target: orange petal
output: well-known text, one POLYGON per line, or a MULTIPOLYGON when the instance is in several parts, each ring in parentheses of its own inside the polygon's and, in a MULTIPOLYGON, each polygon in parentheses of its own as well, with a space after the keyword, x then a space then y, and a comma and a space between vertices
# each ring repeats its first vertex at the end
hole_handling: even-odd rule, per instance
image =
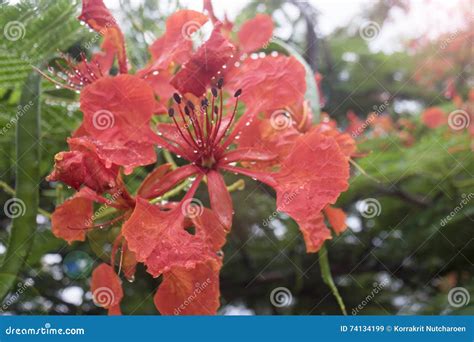
POLYGON ((324 209, 324 213, 329 223, 336 233, 336 234, 340 234, 341 233, 347 228, 346 221, 346 215, 344 211, 342 209, 333 207, 332 206, 328 206, 324 209))

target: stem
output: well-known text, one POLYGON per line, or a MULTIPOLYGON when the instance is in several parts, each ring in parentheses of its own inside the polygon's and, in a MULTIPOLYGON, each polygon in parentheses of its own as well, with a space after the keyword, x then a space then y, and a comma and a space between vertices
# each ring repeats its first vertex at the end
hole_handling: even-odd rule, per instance
POLYGON ((332 293, 336 299, 341 310, 344 315, 347 315, 345 305, 333 280, 330 269, 330 266, 326 249, 324 245, 323 245, 318 253, 319 257, 320 268, 323 280, 326 285, 331 289, 332 293))
MULTIPOLYGON (((16 195, 16 191, 12 188, 6 183, 4 181, 0 181, 0 188, 1 188, 8 194, 14 197, 16 195)), ((38 208, 38 212, 44 216, 48 217, 46 218, 51 218, 51 213, 41 208, 38 208)))
POLYGON ((40 171, 39 167, 40 155, 40 76, 35 72, 31 72, 28 77, 23 88, 20 103, 23 108, 28 108, 22 116, 18 118, 16 129, 16 175, 15 194, 20 210, 19 215, 14 215, 11 234, 5 258, 0 270, 0 301, 3 300, 15 283, 18 276, 29 253, 32 244, 36 226, 36 217, 38 212, 39 198, 38 184, 40 183, 40 171))

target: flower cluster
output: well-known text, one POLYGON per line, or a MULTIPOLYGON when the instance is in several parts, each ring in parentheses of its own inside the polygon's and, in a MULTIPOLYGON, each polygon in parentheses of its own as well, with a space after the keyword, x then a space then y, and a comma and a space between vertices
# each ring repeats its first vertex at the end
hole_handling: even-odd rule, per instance
POLYGON ((219 307, 219 271, 223 263, 222 249, 232 225, 233 203, 223 175, 230 172, 250 177, 275 189, 277 210, 289 214, 300 227, 308 252, 316 252, 331 235, 326 220, 337 234, 345 229, 345 213, 331 206, 348 186, 350 156, 355 153, 355 143, 349 134, 340 132, 329 118, 317 125, 312 125, 312 113, 304 97, 306 88, 304 67, 293 57, 272 54, 263 56, 253 54, 268 44, 273 32, 271 17, 260 14, 243 24, 235 36, 233 24, 227 20, 221 21, 213 14, 211 1, 204 1, 205 14, 190 10, 177 11, 166 20, 166 32, 149 47, 151 59, 146 67, 130 74, 123 34, 102 0, 84 0, 80 19, 105 37, 101 52, 77 64, 71 63, 61 73, 62 79, 50 80, 80 92, 80 105, 84 121, 68 140, 69 150, 56 154, 54 170, 47 179, 62 182, 77 190, 76 194, 57 207, 52 216, 52 232, 68 242, 85 241, 88 230, 118 225, 122 226, 113 246, 110 264, 101 264, 92 275, 92 291, 106 287, 114 294, 104 307, 112 314, 119 314, 123 293, 117 268, 127 278, 133 278, 137 263, 143 263, 153 277, 163 277, 153 301, 161 314, 215 314, 219 307), (132 174, 138 166, 155 165, 135 193, 130 192, 121 176, 132 174), (214 25, 211 36, 196 50, 189 36, 190 22, 196 30, 209 21, 214 25), (181 166, 166 164, 157 165, 157 154, 163 150, 187 161, 181 166), (196 190, 205 184, 209 195, 209 208, 194 208, 196 190), (159 201, 169 192, 180 187, 184 181, 190 183, 180 201, 159 201), (93 212, 94 203, 113 209, 110 221, 99 221, 93 212), (207 282, 193 301, 187 299, 195 294, 195 285, 207 282), (115 60, 118 64, 119 75, 109 74, 115 60), (115 257, 120 250, 120 261, 115 257))

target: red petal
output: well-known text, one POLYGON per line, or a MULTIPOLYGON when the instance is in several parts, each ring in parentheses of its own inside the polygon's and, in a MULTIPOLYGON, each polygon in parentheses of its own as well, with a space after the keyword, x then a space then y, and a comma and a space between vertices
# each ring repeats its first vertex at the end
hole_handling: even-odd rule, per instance
POLYGON ((109 310, 109 314, 115 314, 113 315, 121 314, 119 304, 123 297, 123 292, 120 279, 111 266, 107 264, 103 263, 92 272, 91 289, 94 303, 99 306, 109 310))
POLYGON ((157 206, 151 204, 141 198, 137 198, 136 206, 131 216, 124 225, 122 230, 127 242, 129 249, 134 252, 138 261, 146 264, 148 272, 156 277, 164 272, 168 272, 174 267, 193 268, 198 264, 207 260, 216 258, 216 251, 211 248, 205 233, 197 232, 195 236, 185 230, 185 211, 181 205, 174 209, 167 211, 163 211, 157 206))
POLYGON ((243 90, 241 97, 246 106, 254 111, 261 110, 273 110, 293 104, 303 100, 306 89, 305 74, 305 70, 302 64, 293 57, 280 56, 276 57, 268 56, 264 58, 252 59, 246 59, 239 68, 233 68, 225 77, 229 80, 227 86, 234 91, 241 89, 243 90))
POLYGON ((147 191, 142 191, 142 197, 146 198, 150 198, 157 197, 162 195, 166 192, 185 179, 198 173, 199 169, 193 165, 189 164, 178 168, 170 172, 165 177, 158 179, 154 179, 158 182, 154 183, 150 182, 147 185, 147 191))
POLYGON ((206 263, 200 264, 192 269, 187 269, 180 267, 175 267, 170 271, 165 273, 163 280, 154 298, 155 305, 162 315, 211 315, 216 314, 220 304, 219 299, 220 295, 219 284, 219 271, 221 267, 221 262, 213 260, 206 263))
POLYGON ((116 186, 116 179, 118 175, 118 168, 114 165, 108 168, 103 160, 99 158, 94 144, 86 138, 72 138, 67 140, 72 151, 58 153, 55 157, 55 166, 53 172, 48 176, 47 180, 52 181, 61 181, 77 190, 84 185, 94 190, 99 193, 101 193, 116 186))
POLYGON ((163 164, 158 167, 151 172, 147 176, 142 183, 137 191, 137 195, 144 198, 147 198, 147 194, 151 191, 153 186, 163 178, 169 171, 171 167, 171 164, 167 163, 169 164, 163 164))
POLYGON ((422 120, 424 124, 428 127, 433 129, 443 125, 447 123, 447 118, 445 113, 441 108, 437 107, 431 107, 427 109, 422 113, 422 120))
POLYGON ((336 233, 336 234, 340 234, 341 233, 347 228, 346 221, 346 215, 344 211, 342 209, 333 207, 332 206, 328 206, 324 209, 324 213, 329 223, 336 233))
POLYGON ((233 150, 224 154, 218 163, 223 164, 228 164, 233 162, 252 161, 271 161, 277 158, 277 154, 262 150, 254 148, 241 148, 239 149, 233 150))
POLYGON ((306 240, 309 252, 315 252, 324 240, 329 238, 330 234, 320 227, 319 223, 322 209, 336 201, 341 192, 345 191, 348 187, 349 169, 348 159, 343 155, 334 139, 322 135, 316 131, 312 131, 296 140, 294 150, 282 163, 281 170, 275 177, 278 183, 276 187, 277 195, 277 209, 290 215, 299 225, 306 237, 311 237, 311 241, 306 240))
POLYGON ((318 251, 327 239, 331 239, 331 234, 330 230, 326 227, 322 213, 315 213, 310 216, 305 217, 298 221, 299 227, 303 235, 306 247, 308 253, 314 253, 318 251))
POLYGON ((102 0, 82 0, 82 12, 78 19, 85 22, 92 28, 92 29, 104 35, 113 45, 117 51, 119 67, 121 73, 127 73, 127 60, 124 39, 122 32, 119 27, 114 18, 104 4, 102 0))
POLYGON ((193 45, 191 35, 203 25, 209 19, 204 14, 191 10, 181 10, 171 15, 166 22, 166 31, 164 35, 153 43, 150 47, 150 51, 154 60, 152 65, 152 69, 166 69, 169 65, 173 61, 179 64, 183 63, 189 59, 192 53, 192 49, 193 45))
POLYGON ((90 197, 90 189, 84 188, 71 198, 67 200, 56 208, 52 215, 51 220, 52 232, 57 237, 67 241, 70 245, 74 241, 84 241, 85 239, 88 227, 92 226, 93 214, 93 201, 90 197))
POLYGON ((321 123, 314 127, 314 129, 320 132, 324 135, 329 137, 333 137, 336 141, 344 155, 347 157, 353 156, 356 152, 357 147, 356 142, 352 136, 347 133, 343 133, 339 131, 336 127, 332 127, 332 126, 325 123, 321 123))
POLYGON ((265 14, 257 14, 255 17, 245 22, 240 29, 238 36, 241 50, 248 53, 259 49, 269 42, 272 37, 273 31, 274 26, 271 17, 265 14))
POLYGON ((115 77, 104 77, 85 87, 81 94, 81 109, 84 114, 84 128, 92 138, 98 141, 97 147, 102 157, 110 162, 130 168, 141 165, 146 165, 154 162, 156 158, 153 147, 154 135, 150 127, 150 122, 155 106, 154 92, 146 82, 133 75, 120 75, 115 77))
POLYGON ((208 85, 211 83, 212 77, 216 76, 218 71, 222 68, 235 52, 235 48, 221 33, 219 24, 214 29, 210 37, 183 66, 183 67, 175 76, 170 83, 183 94, 187 93, 191 93, 197 96, 201 96, 205 91, 208 85))
POLYGON ((207 175, 209 196, 212 210, 217 214, 220 220, 225 227, 230 228, 232 224, 233 208, 232 200, 229 193, 227 189, 223 178, 221 174, 216 171, 212 170, 207 173, 207 175))

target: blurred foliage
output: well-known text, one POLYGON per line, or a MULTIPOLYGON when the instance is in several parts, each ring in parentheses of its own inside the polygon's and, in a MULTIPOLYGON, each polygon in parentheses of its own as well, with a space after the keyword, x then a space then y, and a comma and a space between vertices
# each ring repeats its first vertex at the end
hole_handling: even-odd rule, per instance
MULTIPOLYGON (((291 28, 289 35, 280 38, 304 54, 308 62, 324 76, 323 88, 327 103, 324 110, 339 119, 344 118, 347 110, 352 109, 364 118, 373 108, 390 99, 386 114, 396 119, 402 115, 415 120, 414 142, 410 147, 395 134, 360 139, 359 150, 367 155, 355 160, 369 176, 362 174, 355 168, 349 191, 342 196, 338 204, 347 212, 350 229, 327 244, 332 271, 349 313, 366 299, 380 283, 387 284, 360 310, 359 314, 474 314, 473 304, 455 310, 448 302, 447 293, 453 286, 462 286, 474 294, 472 232, 474 217, 474 206, 471 201, 444 227, 440 221, 452 212, 466 195, 474 192, 473 172, 474 160, 466 134, 453 134, 444 128, 429 130, 418 123, 419 111, 409 114, 395 110, 397 101, 413 100, 422 106, 446 101, 437 93, 410 80, 417 62, 408 52, 374 53, 353 27, 341 28, 324 37, 318 30, 318 12, 310 3, 291 1, 251 2, 236 19, 236 27, 259 11, 272 14, 278 28, 291 28), (375 197, 380 202, 381 212, 372 219, 361 216, 361 200, 375 197), (314 55, 306 53, 315 43, 314 55)), ((225 265, 221 274, 222 313, 291 314, 339 314, 340 310, 320 274, 317 255, 307 255, 297 225, 285 215, 275 212, 274 194, 267 186, 245 179, 245 190, 232 193, 235 205, 234 225, 225 248, 225 265), (289 307, 277 308, 271 305, 269 298, 272 290, 280 285, 292 290, 293 300, 289 307)), ((87 243, 75 243, 70 246, 52 236, 48 219, 40 215, 35 240, 18 288, 14 288, 4 311, 20 314, 105 314, 93 304, 89 290, 90 264, 107 258, 118 228, 91 231, 87 243), (33 279, 34 285, 15 297, 27 279, 33 279), (71 302, 72 293, 78 294, 79 302, 71 302)), ((20 85, 33 65, 45 68, 58 58, 58 50, 77 56, 89 42, 97 40, 91 32, 76 20, 80 5, 74 1, 23 1, 19 6, 0 5, 0 29, 13 20, 24 23, 26 28, 23 39, 9 41, 2 38, 0 48, 0 127, 4 127, 17 112, 20 85)), ((44 177, 51 171, 54 154, 67 148, 65 139, 78 125, 81 119, 76 94, 66 90, 59 90, 44 80, 42 102, 42 149, 41 172, 44 177)), ((145 47, 163 32, 165 17, 180 5, 174 1, 123 1, 122 10, 114 12, 126 35, 128 53, 132 65, 138 68, 145 65, 149 56, 145 47)), ((157 314, 151 299, 161 279, 152 279, 140 265, 133 283, 124 282, 125 297, 122 308, 126 314, 157 314)), ((2 157, 0 161, 1 181, 13 188, 14 129, 10 129, 0 136, 2 157)), ((49 211, 71 194, 71 190, 45 181, 41 185, 40 207, 49 211)), ((392 7, 404 8, 406 2, 384 0, 366 10, 360 20, 369 19, 382 24, 389 18, 392 7)), ((6 246, 10 222, 5 216, 0 216, 0 259, 6 246)), ((129 188, 134 190, 152 165, 125 179, 129 188)), ((0 193, 0 203, 4 203, 11 195, 4 191, 0 193)), ((227 184, 237 180, 234 176, 228 176, 227 184)), ((201 190, 199 196, 205 198, 206 192, 201 190)), ((164 160, 160 153, 158 163, 164 160)))

